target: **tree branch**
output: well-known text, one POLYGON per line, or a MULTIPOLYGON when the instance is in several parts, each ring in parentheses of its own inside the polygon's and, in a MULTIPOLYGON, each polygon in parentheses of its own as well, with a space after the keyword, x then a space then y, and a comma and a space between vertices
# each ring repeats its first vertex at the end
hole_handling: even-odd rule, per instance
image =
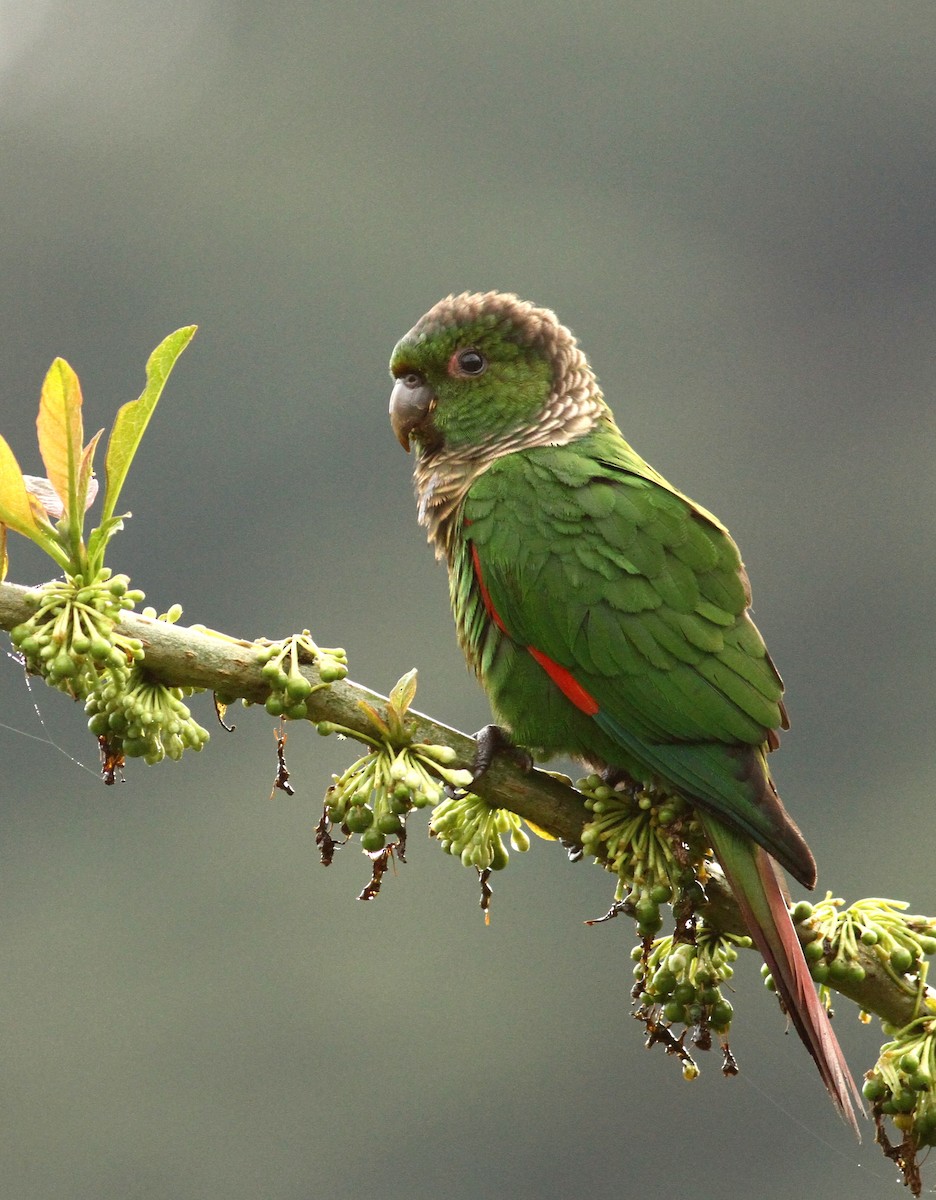
MULTIPOLYGON (((165 685, 209 690, 263 704, 270 690, 254 657, 252 643, 192 627, 179 626, 128 612, 123 615, 118 632, 142 641, 147 672, 165 685)), ((580 793, 551 774, 535 769, 527 772, 508 756, 498 756, 472 790, 493 807, 509 809, 570 845, 578 844, 589 815, 580 793)), ((861 1007, 899 1028, 919 1015, 925 1005, 936 1012, 936 994, 889 970, 873 947, 859 946, 855 959, 866 970, 864 981, 829 984, 861 1007)), ((361 702, 383 710, 388 698, 348 679, 328 683, 306 700, 310 722, 332 721, 365 738, 373 736, 373 726, 361 702)), ((416 741, 449 746, 457 756, 456 767, 471 769, 475 760, 475 739, 411 709, 407 714, 416 741)), ((733 896, 720 874, 713 874, 706 884, 708 901, 702 913, 713 926, 726 933, 747 932, 733 896)), ((40 591, 4 582, 0 586, 0 628, 8 630, 27 620, 37 608, 40 591)), ((314 666, 302 666, 302 673, 314 686, 322 683, 314 666)))

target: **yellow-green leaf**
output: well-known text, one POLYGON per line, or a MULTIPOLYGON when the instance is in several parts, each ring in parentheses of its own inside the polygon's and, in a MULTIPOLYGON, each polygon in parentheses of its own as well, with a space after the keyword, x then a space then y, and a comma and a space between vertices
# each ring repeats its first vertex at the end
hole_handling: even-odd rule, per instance
POLYGON ((42 387, 37 425, 39 447, 48 478, 63 503, 66 515, 74 517, 74 513, 83 511, 78 491, 79 466, 82 454, 83 436, 81 410, 82 396, 77 374, 63 358, 56 358, 49 369, 42 387))
POLYGON ((394 686, 389 695, 389 702, 400 718, 407 712, 416 694, 417 684, 417 669, 413 668, 402 677, 394 686))
POLYGON ((1 523, 34 540, 43 540, 44 533, 37 522, 21 469, 8 443, 0 436, 0 523, 1 523))
POLYGON ((6 578, 9 564, 6 540, 6 526, 0 523, 0 583, 6 578))
POLYGON ((96 495, 97 490, 93 476, 93 456, 97 445, 104 431, 102 428, 92 438, 82 452, 79 467, 78 490, 77 494, 83 510, 87 510, 96 495))
POLYGON ((193 325, 181 328, 168 336, 151 354, 146 366, 146 386, 138 398, 123 405, 118 412, 110 436, 105 460, 106 480, 102 523, 113 515, 118 498, 134 456, 169 375, 177 359, 193 337, 197 327, 193 325))

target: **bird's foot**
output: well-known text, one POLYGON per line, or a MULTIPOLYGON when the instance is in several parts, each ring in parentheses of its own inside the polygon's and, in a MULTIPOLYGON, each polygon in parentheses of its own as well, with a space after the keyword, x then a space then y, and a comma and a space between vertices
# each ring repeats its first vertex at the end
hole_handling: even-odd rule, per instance
POLYGON ((598 773, 605 783, 617 791, 624 792, 635 799, 643 789, 644 785, 637 781, 629 774, 621 768, 610 766, 605 766, 598 773))
POLYGON ((488 770, 498 754, 508 755, 525 773, 533 768, 533 757, 526 749, 516 746, 506 731, 496 724, 488 724, 475 734, 477 749, 473 770, 473 782, 477 782, 488 770))

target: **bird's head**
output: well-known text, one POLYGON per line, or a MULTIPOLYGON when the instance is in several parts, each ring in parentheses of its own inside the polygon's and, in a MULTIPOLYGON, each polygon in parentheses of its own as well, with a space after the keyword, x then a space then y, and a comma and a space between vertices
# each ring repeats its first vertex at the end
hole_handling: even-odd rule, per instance
POLYGON ((574 338, 549 310, 536 307, 510 294, 491 292, 447 297, 431 308, 395 346, 389 366, 395 381, 390 400, 390 419, 395 434, 407 451, 413 441, 419 452, 495 447, 518 441, 525 431, 536 431, 536 441, 542 441, 544 419, 551 428, 556 427, 557 405, 563 416, 576 415, 582 401, 602 404, 595 380, 574 338))

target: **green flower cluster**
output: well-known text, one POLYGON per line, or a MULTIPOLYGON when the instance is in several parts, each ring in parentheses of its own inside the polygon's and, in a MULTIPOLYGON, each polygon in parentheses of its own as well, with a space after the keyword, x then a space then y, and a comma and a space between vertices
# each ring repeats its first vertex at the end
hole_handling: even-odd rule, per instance
POLYGON ((638 984, 634 998, 646 1009, 654 1009, 668 1024, 681 1023, 687 1026, 713 1030, 724 1037, 729 1031, 733 1011, 731 1003, 722 994, 720 985, 732 977, 739 948, 749 948, 752 944, 750 937, 719 933, 700 922, 693 941, 676 941, 670 936, 654 941, 649 955, 641 945, 634 948, 631 955, 636 961, 634 971, 638 984))
POLYGON ((890 1118, 909 1144, 904 1150, 936 1145, 936 1017, 931 1015, 919 1018, 897 1032, 893 1040, 885 1044, 873 1069, 866 1074, 863 1093, 879 1126, 886 1116, 890 1118))
MULTIPOLYGON (((341 776, 334 776, 335 783, 326 792, 325 803, 329 819, 339 825, 347 835, 359 834, 364 852, 377 853, 384 848, 387 837, 402 833, 406 814, 414 808, 422 808, 441 801, 444 782, 458 788, 472 781, 470 772, 452 768, 456 753, 446 746, 417 743, 397 749, 386 743, 375 743, 375 748, 350 766, 341 776)), ((330 722, 319 722, 318 729, 321 734, 352 732, 330 722)))
POLYGON ((185 749, 201 750, 209 739, 209 733, 195 721, 183 699, 183 689, 166 686, 151 679, 142 665, 136 664, 122 672, 119 680, 112 674, 111 681, 99 687, 88 696, 84 707, 89 716, 88 727, 96 736, 106 738, 112 746, 118 741, 123 754, 128 757, 142 757, 147 764, 155 764, 168 756, 172 760, 180 759, 185 749))
POLYGON ((704 859, 705 846, 700 826, 690 806, 682 799, 654 788, 619 785, 613 788, 595 774, 576 783, 593 817, 583 831, 582 842, 585 852, 594 855, 620 878, 615 898, 636 918, 641 938, 652 937, 662 926, 661 906, 683 891, 685 883, 704 859))
MULTIPOLYGON (((147 764, 155 764, 166 757, 178 761, 186 749, 201 750, 209 739, 209 733, 195 721, 182 697, 192 694, 193 690, 167 686, 152 679, 141 662, 128 666, 113 666, 98 676, 95 686, 87 695, 85 706, 90 731, 127 757, 143 758, 147 764)), ((173 605, 168 612, 158 616, 153 608, 144 608, 142 616, 174 624, 182 615, 181 605, 173 605)))
POLYGON ((277 642, 262 642, 256 645, 253 652, 256 662, 263 664, 261 674, 270 687, 270 693, 265 702, 266 711, 273 716, 284 716, 295 721, 308 717, 307 699, 314 692, 347 675, 347 653, 341 648, 319 648, 306 629, 301 634, 292 635, 277 642), (322 683, 314 685, 301 673, 300 664, 315 662, 322 683))
POLYGON ((53 686, 76 698, 83 699, 96 688, 101 672, 126 671, 128 664, 142 658, 142 643, 115 632, 115 627, 123 610, 131 609, 144 597, 141 591, 130 589, 127 575, 114 575, 104 567, 93 579, 86 580, 79 572, 43 586, 38 607, 28 620, 11 630, 11 639, 23 656, 28 672, 42 676, 53 686))
POLYGON ((843 900, 828 893, 824 900, 814 905, 804 901, 797 903, 792 912, 793 921, 803 927, 804 951, 813 978, 822 985, 835 986, 842 983, 860 983, 866 976, 865 968, 857 960, 858 946, 873 947, 888 973, 896 980, 921 971, 925 957, 936 953, 936 919, 905 915, 907 903, 880 898, 869 898, 857 901, 842 912, 843 900))
POLYGON ((461 792, 445 798, 432 812, 430 822, 430 834, 438 838, 441 848, 447 853, 460 858, 462 865, 480 870, 500 870, 508 866, 509 856, 502 837, 509 834, 511 847, 518 852, 526 852, 530 847, 530 839, 522 827, 521 818, 509 810, 493 808, 479 797, 469 792, 461 792))

